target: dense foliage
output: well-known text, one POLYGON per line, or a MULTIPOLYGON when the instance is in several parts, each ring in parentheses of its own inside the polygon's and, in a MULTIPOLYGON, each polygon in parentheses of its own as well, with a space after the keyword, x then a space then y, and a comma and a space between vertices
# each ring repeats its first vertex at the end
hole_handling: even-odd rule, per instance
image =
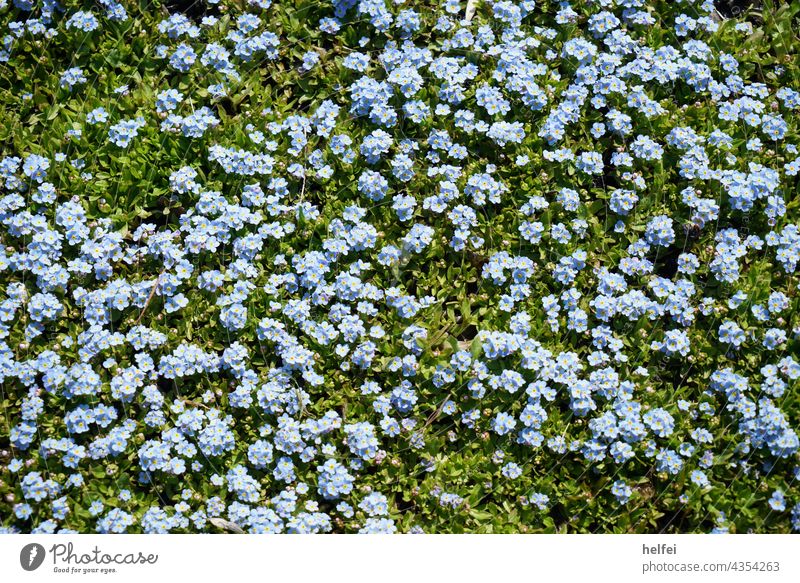
POLYGON ((3 532, 787 532, 800 529, 800 381, 798 140, 800 3, 625 0, 347 0, 87 1, 0 0, 0 244, 0 521, 3 532))

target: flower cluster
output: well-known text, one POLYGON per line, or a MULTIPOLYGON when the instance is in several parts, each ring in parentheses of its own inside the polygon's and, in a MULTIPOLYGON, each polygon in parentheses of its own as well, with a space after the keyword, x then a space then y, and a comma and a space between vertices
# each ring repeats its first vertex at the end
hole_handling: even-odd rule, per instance
POLYGON ((202 17, 104 1, 82 11, 48 2, 16 1, 2 12, 4 80, 26 86, 0 96, 17 129, 0 154, 0 380, 8 440, 0 454, 0 529, 5 532, 216 532, 222 523, 251 533, 392 532, 646 531, 654 526, 695 530, 786 532, 800 529, 798 390, 800 215, 792 193, 797 191, 800 93, 781 55, 765 58, 746 16, 721 25, 712 1, 597 0, 592 2, 335 0, 310 4, 299 24, 288 7, 264 0, 209 2, 202 17), (133 22, 143 34, 120 48, 118 23, 133 22), (57 37, 59 49, 46 58, 40 37, 57 37))

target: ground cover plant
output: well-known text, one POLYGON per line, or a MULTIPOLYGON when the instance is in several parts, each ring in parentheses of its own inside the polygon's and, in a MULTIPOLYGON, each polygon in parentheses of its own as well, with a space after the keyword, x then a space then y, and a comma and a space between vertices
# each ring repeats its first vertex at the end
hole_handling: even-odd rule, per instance
POLYGON ((800 530, 800 381, 798 140, 800 3, 625 0, 521 1, 258 0, 160 1, 0 0, 0 401, 0 526, 3 532, 402 532, 733 532, 785 533, 800 530))

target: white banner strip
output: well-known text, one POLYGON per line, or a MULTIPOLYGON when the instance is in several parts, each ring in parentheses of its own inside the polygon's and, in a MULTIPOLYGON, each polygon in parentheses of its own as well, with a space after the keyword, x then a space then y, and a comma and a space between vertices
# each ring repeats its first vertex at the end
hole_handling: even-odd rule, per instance
POLYGON ((703 580, 724 582, 747 581, 800 581, 800 537, 789 535, 537 535, 297 535, 54 535, 0 535, 0 579, 5 582, 87 580, 115 582, 172 581, 272 581, 375 582, 414 581, 457 582, 547 581, 551 579, 600 582, 703 580))

